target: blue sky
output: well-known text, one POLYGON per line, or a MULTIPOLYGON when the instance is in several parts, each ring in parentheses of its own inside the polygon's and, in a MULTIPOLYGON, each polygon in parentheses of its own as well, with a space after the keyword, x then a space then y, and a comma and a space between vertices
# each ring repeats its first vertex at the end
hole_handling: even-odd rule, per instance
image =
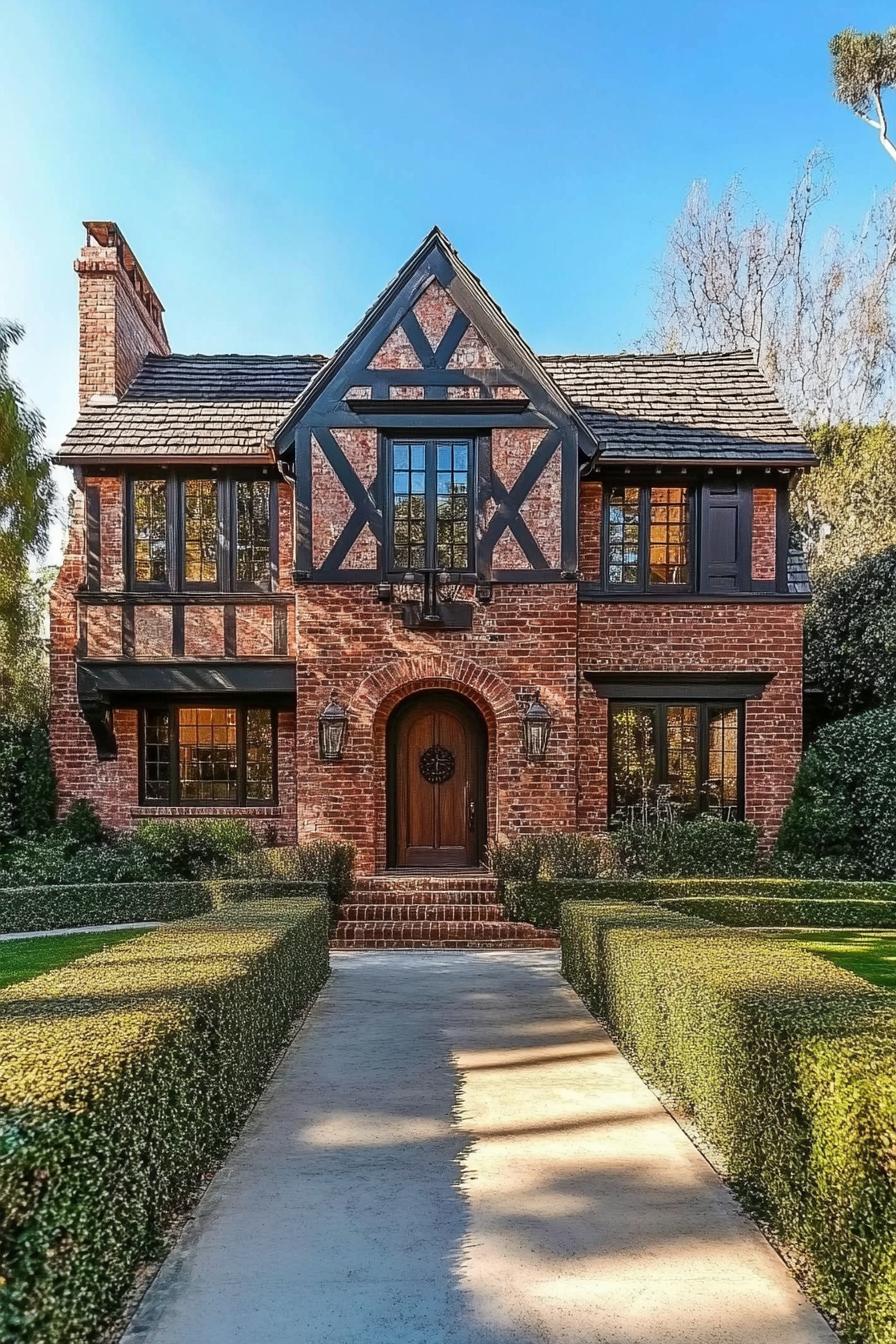
POLYGON ((706 177, 715 192, 738 173, 755 202, 776 213, 807 151, 820 144, 832 154, 836 184, 823 221, 850 231, 896 174, 868 128, 831 98, 827 39, 841 27, 880 28, 893 21, 892 5, 832 0, 577 2, 482 0, 439 7, 396 0, 326 4, 181 0, 122 0, 104 7, 73 0, 5 0, 0 37, 0 314, 24 322, 28 334, 14 369, 46 416, 53 448, 76 411, 76 289, 72 268, 86 217, 118 221, 165 304, 169 336, 176 351, 329 352, 434 222, 440 224, 537 351, 609 350, 632 346, 649 324, 651 283, 666 235, 693 178, 706 177))

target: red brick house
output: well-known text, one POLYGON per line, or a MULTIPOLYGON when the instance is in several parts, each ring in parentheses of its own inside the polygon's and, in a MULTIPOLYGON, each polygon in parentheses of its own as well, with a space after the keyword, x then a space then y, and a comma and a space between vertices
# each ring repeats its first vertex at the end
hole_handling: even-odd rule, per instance
POLYGON ((226 814, 249 818, 271 838, 334 833, 357 843, 360 870, 477 867, 489 840, 541 829, 602 830, 616 817, 716 815, 754 820, 770 840, 788 798, 801 744, 801 630, 809 584, 787 512, 790 483, 814 458, 746 353, 685 356, 536 355, 438 229, 428 236, 333 356, 184 356, 170 353, 158 298, 116 225, 92 222, 78 261, 81 412, 58 457, 76 471, 68 547, 52 600, 53 749, 62 807, 87 796, 109 826, 130 827, 139 817, 226 814))

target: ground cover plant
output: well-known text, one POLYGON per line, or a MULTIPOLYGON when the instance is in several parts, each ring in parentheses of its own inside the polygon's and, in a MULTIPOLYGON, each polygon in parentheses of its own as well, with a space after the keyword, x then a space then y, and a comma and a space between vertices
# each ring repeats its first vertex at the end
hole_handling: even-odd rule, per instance
POLYGON ((871 931, 858 931, 854 929, 825 929, 813 931, 775 931, 773 936, 787 940, 875 984, 888 989, 896 989, 896 935, 871 931))
POLYGON ((784 940, 715 926, 662 908, 635 904, 570 902, 564 905, 561 924, 563 972, 597 1016, 602 1018, 641 1072, 692 1116, 723 1156, 732 1182, 750 1209, 769 1222, 783 1242, 802 1259, 816 1300, 837 1322, 846 1340, 864 1344, 890 1344, 896 1321, 896 1191, 892 1171, 893 1134, 896 1129, 896 996, 784 940))
POLYGON ((90 954, 114 947, 139 935, 140 930, 115 930, 110 931, 6 940, 0 943, 0 988, 32 978, 90 954))
POLYGON ((148 933, 124 945, 0 991, 0 1341, 4 1344, 94 1344, 120 1305, 139 1265, 159 1254, 170 1219, 188 1205, 200 1180, 223 1154, 259 1090, 293 1020, 311 1001, 328 973, 328 914, 325 901, 285 900, 242 904, 148 933))

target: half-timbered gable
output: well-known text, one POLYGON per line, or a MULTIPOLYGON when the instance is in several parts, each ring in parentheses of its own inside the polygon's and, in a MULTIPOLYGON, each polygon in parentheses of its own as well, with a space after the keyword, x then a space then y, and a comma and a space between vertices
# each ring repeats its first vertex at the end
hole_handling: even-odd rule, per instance
MULTIPOLYGON (((480 582, 555 581, 575 577, 579 462, 595 450, 596 439, 565 395, 440 232, 432 232, 334 356, 304 390, 276 436, 277 449, 296 491, 296 577, 317 582, 376 582, 398 573, 389 545, 394 473, 402 470, 391 445, 417 443, 423 472, 430 442, 469 444, 472 540, 469 556, 428 556, 429 564, 402 566, 413 571, 436 567, 480 582)), ((426 512, 426 481, 421 477, 421 509, 426 512)))

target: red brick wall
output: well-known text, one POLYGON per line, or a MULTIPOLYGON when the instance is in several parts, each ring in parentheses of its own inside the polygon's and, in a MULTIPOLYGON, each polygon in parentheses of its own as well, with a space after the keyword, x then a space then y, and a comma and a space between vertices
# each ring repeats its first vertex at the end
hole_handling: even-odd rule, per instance
POLYGON ((584 580, 595 582, 600 579, 601 563, 601 541, 602 483, 595 481, 586 481, 580 485, 579 522, 579 569, 584 580))
POLYGON ((801 752, 802 724, 802 606, 781 604, 709 603, 640 604, 628 602, 583 604, 580 613, 579 650, 580 665, 579 822, 585 830, 603 829, 607 820, 608 767, 607 752, 607 703, 584 678, 585 671, 651 671, 667 673, 765 671, 775 674, 758 699, 747 703, 745 741, 745 815, 761 827, 766 842, 770 842, 786 805, 801 752))
POLYGON ((776 543, 777 491, 773 488, 754 488, 753 493, 752 555, 752 579, 763 581, 774 581, 776 576, 776 543))
POLYGON ((575 758, 576 710, 576 593, 573 585, 496 586, 491 604, 476 606, 472 631, 405 631, 399 604, 381 605, 369 586, 307 587, 298 589, 297 602, 300 643, 297 665, 297 778, 300 833, 341 835, 357 843, 361 872, 385 862, 386 728, 389 712, 406 695, 423 688, 445 688, 464 694, 480 709, 489 732, 489 836, 494 837, 548 828, 574 828, 576 811, 575 758), (518 694, 538 687, 555 720, 547 762, 527 765, 522 754, 518 694), (346 753, 341 763, 325 764, 318 760, 317 717, 333 689, 349 711, 346 753))
POLYGON ((89 244, 83 248, 74 266, 79 278, 79 396, 82 407, 95 394, 121 396, 141 366, 147 353, 170 354, 164 329, 155 322, 136 292, 130 278, 122 268, 115 248, 89 244))

